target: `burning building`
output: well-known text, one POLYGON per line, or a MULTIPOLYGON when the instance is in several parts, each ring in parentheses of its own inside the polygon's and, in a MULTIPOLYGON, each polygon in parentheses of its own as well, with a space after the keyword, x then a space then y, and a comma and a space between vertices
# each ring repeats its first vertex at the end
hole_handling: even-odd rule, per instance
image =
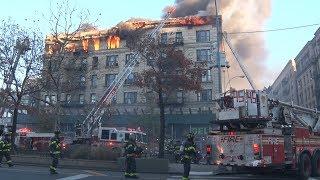
MULTIPOLYGON (((131 46, 137 39, 135 38, 149 32, 157 25, 160 21, 131 19, 127 21, 119 23, 115 28, 100 30, 96 29, 78 32, 71 35, 60 34, 56 39, 51 36, 47 36, 46 41, 46 57, 50 58, 64 53, 67 57, 64 63, 73 63, 72 68, 76 68, 82 63, 86 63, 86 69, 76 76, 72 75, 71 81, 67 81, 62 78, 61 81, 65 81, 67 85, 78 82, 74 84, 82 84, 81 88, 76 88, 72 91, 66 91, 58 95, 64 107, 71 110, 70 112, 81 114, 84 107, 90 107, 100 98, 119 72, 122 70, 126 62, 134 52, 131 46)), ((218 87, 217 69, 213 68, 216 62, 215 58, 216 32, 215 24, 216 20, 214 16, 186 16, 188 17, 173 18, 169 19, 161 30, 158 39, 161 44, 170 44, 182 50, 188 58, 196 63, 202 64, 206 69, 202 77, 202 91, 198 93, 192 92, 185 92, 179 91, 174 96, 167 99, 167 125, 171 127, 169 133, 174 137, 178 137, 183 133, 184 129, 190 129, 198 133, 206 133, 210 126, 209 123, 214 117, 214 113, 215 105, 213 100, 218 97, 214 96, 219 92, 218 87)), ((124 85, 120 88, 112 102, 107 114, 112 116, 104 117, 104 121, 113 122, 118 125, 127 124, 128 123, 122 115, 135 117, 145 114, 158 114, 159 110, 156 103, 151 104, 155 97, 144 89, 139 88, 132 83, 136 78, 134 74, 140 72, 149 67, 147 61, 139 60, 139 64, 135 68, 132 73, 127 79, 124 85)), ((57 95, 49 91, 44 93, 42 98, 46 98, 57 95)), ((61 71, 66 68, 60 68, 61 71)), ((69 67, 67 72, 71 71, 69 67)), ((56 62, 52 61, 51 65, 56 62)))

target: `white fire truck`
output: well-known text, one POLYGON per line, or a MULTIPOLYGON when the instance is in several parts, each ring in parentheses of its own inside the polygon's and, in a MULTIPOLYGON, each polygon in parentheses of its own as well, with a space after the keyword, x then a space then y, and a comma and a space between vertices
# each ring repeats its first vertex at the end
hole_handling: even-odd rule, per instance
POLYGON ((147 141, 147 137, 146 133, 142 132, 140 128, 136 129, 121 127, 103 127, 99 126, 99 128, 94 131, 93 136, 93 145, 104 145, 111 148, 119 148, 123 147, 124 143, 128 141, 130 135, 134 135, 136 139, 136 143, 140 145, 146 145, 147 141))

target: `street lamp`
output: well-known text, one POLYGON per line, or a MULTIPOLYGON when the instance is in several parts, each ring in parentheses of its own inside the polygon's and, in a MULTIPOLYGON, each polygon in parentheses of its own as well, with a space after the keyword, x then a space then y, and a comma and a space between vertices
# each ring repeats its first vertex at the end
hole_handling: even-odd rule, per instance
POLYGON ((233 79, 238 78, 245 78, 245 76, 243 75, 237 75, 239 76, 235 76, 230 79, 227 83, 225 87, 227 87, 225 89, 225 93, 227 90, 226 89, 229 84, 230 84, 233 79))

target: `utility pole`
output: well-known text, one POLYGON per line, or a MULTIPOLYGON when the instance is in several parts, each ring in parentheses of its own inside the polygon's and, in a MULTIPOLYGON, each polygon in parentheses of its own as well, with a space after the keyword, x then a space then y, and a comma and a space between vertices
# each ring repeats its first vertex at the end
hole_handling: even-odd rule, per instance
POLYGON ((221 37, 222 32, 221 29, 222 29, 221 24, 222 24, 218 15, 218 12, 217 1, 215 0, 215 8, 216 12, 215 16, 215 20, 217 36, 217 43, 216 41, 217 47, 216 59, 218 71, 218 93, 221 94, 222 92, 222 87, 221 68, 220 51, 220 42, 222 38, 221 37))

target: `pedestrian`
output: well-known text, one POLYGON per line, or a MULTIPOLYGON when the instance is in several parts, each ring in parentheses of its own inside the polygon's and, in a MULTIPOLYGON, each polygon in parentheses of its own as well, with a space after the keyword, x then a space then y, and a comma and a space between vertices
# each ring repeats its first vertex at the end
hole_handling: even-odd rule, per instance
POLYGON ((124 147, 125 161, 126 166, 125 167, 125 177, 130 178, 138 178, 136 171, 136 163, 135 159, 137 147, 134 134, 130 134, 129 138, 124 147))
POLYGON ((7 158, 6 159, 6 163, 7 163, 9 167, 12 167, 13 165, 10 154, 12 146, 11 142, 11 138, 10 137, 11 133, 9 132, 8 132, 3 135, 5 136, 0 139, 0 165, 1 167, 3 157, 7 158))
POLYGON ((192 158, 195 158, 196 154, 196 147, 194 141, 194 137, 193 133, 189 133, 186 140, 182 145, 180 149, 180 150, 182 153, 182 162, 184 166, 184 171, 183 175, 182 180, 189 180, 189 175, 191 167, 192 158))
POLYGON ((52 163, 50 167, 50 173, 53 174, 57 174, 57 167, 61 153, 60 136, 59 138, 60 132, 61 131, 55 131, 54 134, 55 134, 54 137, 51 138, 49 146, 50 154, 50 155, 52 158, 52 163))

